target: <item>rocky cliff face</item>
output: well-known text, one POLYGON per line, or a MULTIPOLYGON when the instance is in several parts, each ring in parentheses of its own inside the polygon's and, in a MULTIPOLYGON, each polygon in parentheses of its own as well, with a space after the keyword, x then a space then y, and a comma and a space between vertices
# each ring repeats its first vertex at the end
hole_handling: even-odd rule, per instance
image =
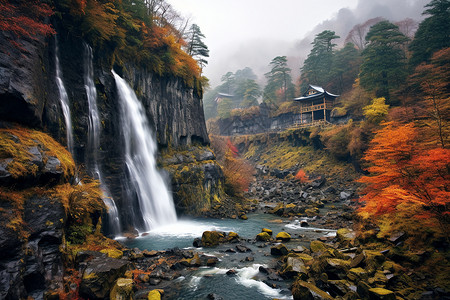
MULTIPOLYGON (((133 212, 139 209, 135 197, 126 193, 123 180, 126 169, 121 141, 120 105, 113 76, 111 72, 112 68, 130 83, 144 106, 151 126, 154 130, 160 148, 170 147, 176 149, 193 145, 204 146, 209 143, 204 118, 200 91, 187 87, 179 78, 163 78, 147 72, 145 68, 123 63, 106 63, 112 59, 104 58, 94 47, 93 52, 94 80, 97 91, 97 103, 100 116, 101 128, 99 165, 104 175, 105 182, 118 206, 124 229, 133 226, 133 212)), ((84 79, 86 58, 82 39, 60 32, 57 37, 52 37, 46 40, 25 41, 22 49, 16 48, 10 44, 1 35, 2 53, 0 57, 0 120, 9 121, 42 129, 67 146, 64 118, 59 101, 59 94, 55 79, 55 43, 58 43, 62 75, 70 103, 74 135, 74 158, 77 164, 81 165, 87 162, 93 155, 87 149, 87 138, 89 119, 89 110, 84 79)), ((204 171, 214 189, 219 186, 222 178, 213 159, 214 167, 204 171)), ((177 180, 173 187, 177 191, 183 183, 177 180)), ((186 211, 183 204, 177 203, 180 211, 186 211)))

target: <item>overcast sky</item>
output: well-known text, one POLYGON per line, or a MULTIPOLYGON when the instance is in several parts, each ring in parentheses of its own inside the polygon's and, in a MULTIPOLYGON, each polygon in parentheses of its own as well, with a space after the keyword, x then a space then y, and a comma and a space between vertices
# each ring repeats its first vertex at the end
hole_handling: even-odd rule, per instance
POLYGON ((190 18, 192 23, 198 24, 206 37, 204 40, 210 51, 209 63, 203 72, 211 81, 213 87, 220 83, 220 77, 228 71, 234 71, 250 66, 260 78, 268 69, 268 65, 272 58, 284 55, 288 56, 291 68, 296 76, 303 60, 310 50, 310 44, 315 34, 327 29, 333 30, 344 39, 349 30, 355 25, 363 22, 370 18, 380 16, 395 22, 409 17, 420 21, 423 7, 430 0, 276 0, 167 0, 182 16, 190 18))

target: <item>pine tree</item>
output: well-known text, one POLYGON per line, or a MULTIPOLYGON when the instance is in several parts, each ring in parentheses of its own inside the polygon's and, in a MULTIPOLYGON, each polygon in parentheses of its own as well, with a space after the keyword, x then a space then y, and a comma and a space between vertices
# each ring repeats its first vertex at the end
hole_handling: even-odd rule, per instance
POLYGON ((330 75, 329 71, 333 58, 333 48, 337 45, 331 42, 338 37, 334 31, 326 30, 316 35, 316 36, 312 43, 313 47, 305 62, 301 70, 302 74, 301 76, 302 86, 304 87, 310 84, 325 86, 330 79, 330 75))
POLYGON ((201 32, 200 27, 196 24, 192 24, 192 25, 188 33, 189 39, 187 49, 188 54, 195 58, 199 63, 202 70, 208 62, 205 58, 209 57, 209 50, 205 43, 204 44, 203 39, 206 36, 201 32))
POLYGON ((409 48, 412 52, 412 56, 410 62, 412 66, 416 66, 423 62, 429 62, 434 52, 445 48, 450 47, 450 1, 446 0, 432 0, 429 4, 424 7, 428 8, 422 13, 429 16, 421 22, 413 40, 409 48))
POLYGON ((268 82, 264 90, 264 96, 265 100, 270 101, 275 101, 280 102, 287 101, 287 99, 293 97, 294 93, 294 87, 292 83, 291 70, 287 65, 287 60, 286 56, 276 56, 270 63, 271 71, 265 74, 265 75, 268 80, 268 82))
POLYGON ((405 81, 406 75, 406 58, 402 47, 408 38, 401 33, 397 26, 387 21, 382 21, 371 27, 366 37, 368 45, 362 53, 363 61, 361 66, 360 81, 362 87, 370 91, 374 91, 377 97, 384 97, 388 103, 392 103, 391 94, 392 90, 400 86, 405 81))

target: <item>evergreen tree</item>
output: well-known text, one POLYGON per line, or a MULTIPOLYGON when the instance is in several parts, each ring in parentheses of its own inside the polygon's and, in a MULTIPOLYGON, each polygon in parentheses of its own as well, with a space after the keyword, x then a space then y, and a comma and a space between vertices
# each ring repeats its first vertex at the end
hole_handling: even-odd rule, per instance
POLYGON ((304 63, 304 65, 301 69, 302 76, 301 74, 302 87, 308 86, 310 84, 325 86, 329 82, 330 78, 329 70, 333 59, 333 48, 337 45, 331 42, 338 37, 334 31, 326 30, 316 35, 316 36, 312 43, 313 47, 310 53, 304 63))
POLYGON ((416 66, 423 62, 429 62, 434 52, 445 48, 450 47, 450 0, 432 0, 429 4, 424 7, 428 8, 422 13, 429 16, 421 22, 417 31, 414 39, 411 43, 409 49, 413 52, 410 60, 411 66, 416 66))
POLYGON ((209 50, 205 43, 201 40, 206 36, 201 32, 200 27, 196 24, 192 24, 192 25, 188 33, 189 40, 188 41, 187 50, 188 54, 195 58, 199 63, 202 70, 208 62, 205 58, 209 57, 209 50))
POLYGON ((405 54, 402 48, 403 44, 409 39, 399 31, 397 26, 387 21, 382 21, 371 27, 366 37, 368 44, 362 53, 363 62, 361 66, 360 79, 361 86, 367 90, 375 92, 376 97, 385 97, 387 103, 393 104, 390 95, 392 90, 400 86, 405 80, 407 74, 406 69, 405 54))
POLYGON ((257 81, 250 79, 246 79, 240 86, 240 87, 243 91, 243 99, 241 103, 240 102, 240 106, 244 108, 253 106, 258 105, 258 99, 261 95, 262 94, 260 86, 255 82, 257 81))
POLYGON ((294 86, 292 82, 292 78, 290 74, 291 70, 287 65, 287 60, 286 56, 278 56, 273 59, 270 63, 271 71, 265 74, 268 82, 264 90, 264 100, 268 102, 280 102, 287 101, 288 98, 293 98, 294 94, 294 86))
POLYGON ((329 83, 325 85, 327 89, 335 93, 339 93, 340 94, 347 91, 351 89, 354 82, 357 77, 359 72, 359 68, 361 64, 361 59, 360 52, 356 49, 354 44, 350 43, 346 43, 345 47, 335 52, 333 56, 333 62, 330 71, 330 79, 329 83))
POLYGON ((220 92, 225 93, 232 95, 234 91, 235 85, 235 80, 233 72, 228 72, 222 76, 220 80, 224 83, 219 87, 220 92))
POLYGON ((237 70, 234 74, 234 80, 235 88, 233 92, 233 94, 236 100, 239 107, 244 99, 246 91, 248 88, 249 82, 247 81, 251 80, 257 85, 256 81, 257 77, 254 73, 252 69, 248 67, 245 68, 240 70, 237 70))

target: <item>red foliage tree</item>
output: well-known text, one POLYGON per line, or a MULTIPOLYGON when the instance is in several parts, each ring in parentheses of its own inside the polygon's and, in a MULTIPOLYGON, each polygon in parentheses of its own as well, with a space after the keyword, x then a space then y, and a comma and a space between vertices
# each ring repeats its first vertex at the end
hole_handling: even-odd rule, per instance
POLYGON ((17 46, 20 46, 13 40, 16 38, 26 37, 34 39, 38 35, 48 35, 55 34, 55 31, 51 25, 44 23, 44 19, 52 15, 53 11, 50 6, 37 0, 27 0, 29 1, 22 0, 18 1, 0 0, 0 30, 11 33, 10 41, 17 46))
POLYGON ((412 205, 418 205, 423 209, 410 213, 416 217, 435 217, 444 233, 448 238, 450 194, 450 150, 443 148, 426 148, 426 144, 421 142, 419 130, 411 123, 402 125, 392 122, 384 124, 383 128, 377 132, 366 153, 364 159, 371 164, 368 170, 371 175, 362 177, 359 181, 368 184, 364 191, 365 195, 360 200, 366 204, 359 210, 364 216, 389 215, 395 217, 395 213, 408 203, 412 205))

